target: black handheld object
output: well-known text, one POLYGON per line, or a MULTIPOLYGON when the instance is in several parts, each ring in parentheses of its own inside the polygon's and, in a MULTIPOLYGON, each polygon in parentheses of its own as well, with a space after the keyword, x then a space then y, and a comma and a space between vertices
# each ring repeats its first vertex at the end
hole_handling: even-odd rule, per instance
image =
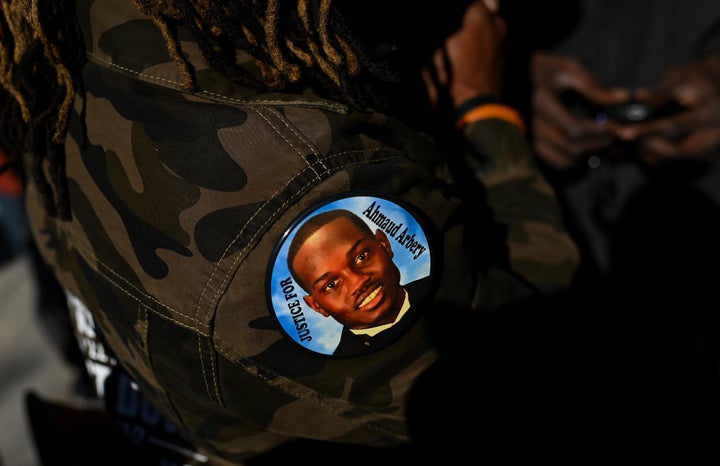
POLYGON ((592 103, 575 91, 568 91, 562 97, 562 99, 568 109, 574 114, 579 117, 591 118, 598 122, 604 122, 610 119, 622 123, 631 123, 647 121, 651 119, 665 116, 669 116, 676 113, 681 109, 680 105, 673 101, 661 107, 654 107, 638 101, 632 100, 623 104, 605 107, 592 103))

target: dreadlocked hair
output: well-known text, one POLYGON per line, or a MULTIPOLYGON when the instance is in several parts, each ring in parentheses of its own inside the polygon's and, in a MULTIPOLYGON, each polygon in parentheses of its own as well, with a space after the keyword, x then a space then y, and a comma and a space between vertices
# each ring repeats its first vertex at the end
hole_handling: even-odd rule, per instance
POLYGON ((294 91, 309 85, 322 90, 331 98, 342 101, 358 110, 372 106, 382 107, 386 103, 379 97, 382 93, 372 92, 372 88, 382 83, 398 82, 398 73, 363 46, 351 32, 331 0, 243 0, 232 2, 205 0, 131 0, 135 7, 151 19, 166 39, 169 54, 181 70, 185 89, 191 92, 198 89, 191 65, 182 53, 178 39, 176 26, 181 25, 189 30, 210 65, 236 83, 256 89, 294 91), (236 62, 237 51, 244 51, 254 58, 261 74, 260 81, 236 62))
POLYGON ((67 188, 64 169, 64 143, 68 122, 68 117, 75 95, 74 78, 70 70, 77 61, 77 52, 70 44, 77 45, 77 32, 68 27, 73 24, 64 17, 70 9, 66 1, 40 2, 36 0, 0 1, 0 129, 0 144, 8 153, 11 160, 0 168, 0 173, 17 164, 20 153, 27 151, 32 154, 31 173, 43 198, 46 209, 50 215, 66 219, 70 217, 67 188), (43 160, 48 160, 47 174, 43 169, 43 160))
MULTIPOLYGON (((232 1, 210 0, 130 0, 135 7, 152 21, 164 37, 168 52, 182 74, 184 90, 195 93, 199 88, 193 66, 182 51, 177 28, 182 27, 190 32, 210 66, 237 84, 257 90, 292 92, 311 87, 325 97, 343 102, 355 109, 387 106, 385 87, 398 82, 400 74, 373 50, 368 50, 350 30, 332 0, 244 0, 232 1), (236 58, 240 50, 252 56, 260 72, 259 78, 239 64, 236 58)), ((0 168, 0 174, 25 151, 32 153, 31 173, 49 215, 66 219, 71 218, 64 167, 64 145, 70 113, 78 86, 76 75, 82 63, 82 48, 72 15, 74 5, 72 0, 0 0, 0 144, 10 155, 13 161, 0 168)))

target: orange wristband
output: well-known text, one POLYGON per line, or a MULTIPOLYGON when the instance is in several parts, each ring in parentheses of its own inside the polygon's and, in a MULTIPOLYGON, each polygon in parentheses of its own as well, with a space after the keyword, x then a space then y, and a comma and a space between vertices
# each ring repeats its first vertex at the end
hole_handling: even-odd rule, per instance
POLYGON ((465 113, 457 122, 457 128, 461 129, 471 122, 487 119, 500 119, 508 122, 518 127, 521 131, 525 132, 525 124, 519 113, 514 109, 503 104, 495 103, 489 103, 474 108, 465 113))

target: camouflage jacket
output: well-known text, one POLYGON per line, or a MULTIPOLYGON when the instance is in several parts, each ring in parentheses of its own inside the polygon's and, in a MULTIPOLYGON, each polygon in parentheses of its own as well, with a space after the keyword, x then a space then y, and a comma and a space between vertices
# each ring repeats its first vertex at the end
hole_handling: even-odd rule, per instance
POLYGON ((465 311, 480 312, 535 292, 568 284, 577 263, 577 250, 564 228, 555 196, 533 165, 521 131, 501 120, 471 123, 463 132, 473 155, 492 158, 492 168, 481 173, 487 195, 467 202, 437 172, 445 155, 431 141, 396 120, 375 112, 352 112, 342 104, 307 95, 261 94, 233 85, 207 66, 197 46, 187 39, 181 44, 195 66, 201 89, 193 94, 182 91, 180 75, 157 28, 128 2, 100 2, 77 12, 85 36, 88 60, 82 71, 83 93, 78 95, 65 150, 73 220, 65 222, 46 216, 36 187, 29 181, 27 200, 34 236, 41 253, 74 303, 92 318, 113 355, 157 409, 207 455, 235 462, 295 437, 382 446, 408 442, 405 401, 415 379, 438 358, 437 337, 427 327, 434 316, 462 324, 465 311), (313 312, 303 308, 298 288, 283 270, 281 251, 289 232, 309 212, 330 202, 362 204, 358 212, 390 235, 409 262, 426 258, 418 274, 430 279, 418 318, 388 345, 354 357, 338 358, 303 344, 320 340, 322 331, 303 320, 313 312), (496 251, 490 231, 504 231, 511 267, 505 268, 484 253, 496 251))

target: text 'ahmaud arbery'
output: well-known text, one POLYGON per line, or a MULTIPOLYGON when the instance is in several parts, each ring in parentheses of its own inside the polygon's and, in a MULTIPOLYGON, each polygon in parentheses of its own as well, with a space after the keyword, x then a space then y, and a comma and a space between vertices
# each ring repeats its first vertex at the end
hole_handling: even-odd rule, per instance
POLYGON ((385 232, 387 236, 394 239, 412 255, 413 260, 417 260, 421 254, 425 252, 427 248, 415 239, 415 232, 411 233, 407 226, 400 232, 403 227, 403 223, 396 223, 382 212, 379 205, 374 200, 371 205, 363 211, 363 215, 385 232))

